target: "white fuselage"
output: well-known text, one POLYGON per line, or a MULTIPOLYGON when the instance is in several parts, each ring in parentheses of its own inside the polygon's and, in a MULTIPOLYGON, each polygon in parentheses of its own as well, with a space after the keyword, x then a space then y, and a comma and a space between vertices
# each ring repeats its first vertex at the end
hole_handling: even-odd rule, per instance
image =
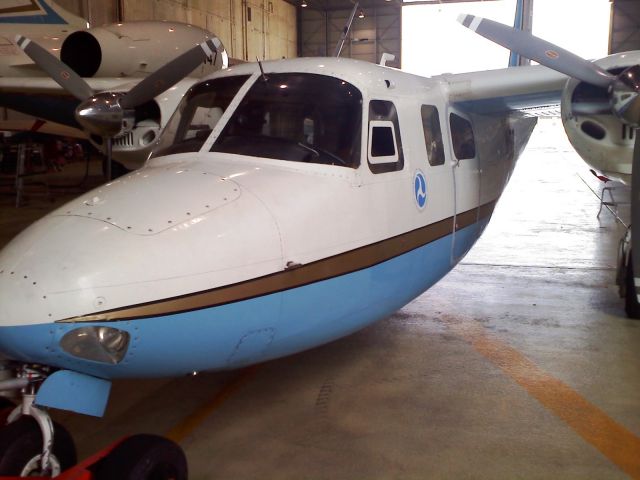
MULTIPOLYGON (((157 152, 183 152, 154 157, 141 169, 80 197, 31 226, 0 253, 0 350, 14 359, 50 364, 101 378, 174 375, 200 370, 230 368, 288 354, 338 338, 392 313, 444 276, 470 248, 485 227, 536 121, 529 119, 467 115, 448 102, 447 84, 362 62, 332 59, 304 59, 264 63, 266 84, 256 64, 242 65, 217 73, 187 94, 160 141, 157 152), (80 350, 59 346, 79 328, 104 326, 126 331, 129 343, 122 359, 111 364, 85 360, 80 350), (237 93, 199 143, 177 142, 191 103, 208 96, 220 82, 237 83, 237 93), (349 156, 336 147, 333 158, 325 156, 321 139, 341 132, 323 120, 323 108, 342 97, 356 110, 355 122, 343 125, 358 133, 350 152, 351 166, 343 166, 336 156, 349 156), (277 130, 293 132, 278 110, 290 101, 289 121, 304 115, 304 141, 269 145, 267 157, 229 152, 228 145, 246 152, 277 130), (251 100, 263 90, 285 92, 263 117, 260 136, 235 139, 248 121, 243 115, 262 106, 251 100), (440 141, 422 126, 427 111, 431 128, 438 122, 441 132, 440 165, 430 165, 426 147, 440 141), (306 82, 336 83, 337 87, 306 96, 310 103, 295 103, 294 88, 305 88, 306 82), (473 125, 471 144, 453 146, 449 121, 473 125), (401 152, 404 165, 388 169, 401 152), (391 104, 393 114, 386 119, 384 109, 391 104), (394 139, 395 149, 383 139, 394 139)), ((193 121, 189 128, 198 128, 205 120, 193 121)), ((456 131, 454 141, 461 142, 461 132, 456 131)))

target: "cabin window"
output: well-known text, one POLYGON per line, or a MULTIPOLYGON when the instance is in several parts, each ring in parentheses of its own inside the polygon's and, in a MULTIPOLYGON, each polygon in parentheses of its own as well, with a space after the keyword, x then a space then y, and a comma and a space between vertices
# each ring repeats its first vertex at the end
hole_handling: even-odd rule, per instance
POLYGON ((389 121, 369 121, 370 158, 369 161, 373 164, 389 163, 398 161, 398 154, 396 150, 396 137, 393 123, 389 121))
POLYGON ((468 120, 454 113, 450 113, 450 125, 454 154, 458 160, 470 159, 475 158, 476 154, 475 143, 472 126, 468 120))
POLYGON ((404 166, 404 162, 400 132, 397 112, 393 103, 389 101, 377 100, 373 100, 369 102, 368 158, 369 167, 373 173, 384 173, 402 170, 404 166))
POLYGON ((441 130, 438 110, 435 106, 427 105, 422 105, 421 110, 422 121, 427 157, 430 165, 433 166, 443 165, 445 162, 444 150, 441 130))
POLYGON ((181 102, 162 133, 159 143, 153 153, 154 157, 179 153, 199 151, 213 129, 243 84, 248 80, 249 75, 242 76, 230 76, 207 81, 196 85, 189 90, 181 102))
POLYGON ((337 78, 323 75, 302 73, 267 73, 266 79, 259 77, 245 96, 212 146, 211 151, 300 162, 323 164, 354 168, 359 167, 362 117, 362 95, 356 87, 337 78))

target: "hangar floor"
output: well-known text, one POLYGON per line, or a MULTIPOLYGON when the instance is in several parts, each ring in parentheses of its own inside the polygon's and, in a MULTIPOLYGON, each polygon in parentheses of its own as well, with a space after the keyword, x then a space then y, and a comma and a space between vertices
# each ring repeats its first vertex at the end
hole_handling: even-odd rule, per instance
MULTIPOLYGON (((106 418, 101 420, 58 412, 54 416, 72 431, 83 457, 127 433, 153 432, 167 435, 180 442, 188 455, 191 479, 311 478, 315 479, 536 478, 640 478, 640 323, 626 319, 614 283, 617 243, 624 229, 607 210, 597 219, 600 185, 569 146, 558 122, 545 122, 538 128, 485 234, 464 261, 439 284, 388 319, 344 339, 310 351, 245 370, 169 380, 122 381, 115 383, 106 418)), ((35 204, 15 212, 3 197, 0 220, 1 232, 15 231, 47 210, 35 204)), ((629 194, 624 188, 615 192, 621 200, 629 194)), ((628 217, 628 209, 620 208, 623 219, 628 217)))

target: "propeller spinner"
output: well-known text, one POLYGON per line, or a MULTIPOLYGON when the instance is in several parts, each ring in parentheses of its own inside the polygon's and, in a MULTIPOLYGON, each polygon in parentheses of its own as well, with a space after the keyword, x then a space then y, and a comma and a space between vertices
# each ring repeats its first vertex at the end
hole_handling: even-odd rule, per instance
POLYGON ((174 85, 205 61, 223 50, 220 40, 214 37, 194 47, 166 64, 158 70, 141 81, 127 93, 115 92, 95 93, 87 83, 69 67, 34 42, 25 37, 18 36, 15 41, 35 63, 63 88, 81 101, 75 112, 76 120, 88 132, 106 138, 113 138, 129 131, 135 126, 135 108, 151 100, 174 85))

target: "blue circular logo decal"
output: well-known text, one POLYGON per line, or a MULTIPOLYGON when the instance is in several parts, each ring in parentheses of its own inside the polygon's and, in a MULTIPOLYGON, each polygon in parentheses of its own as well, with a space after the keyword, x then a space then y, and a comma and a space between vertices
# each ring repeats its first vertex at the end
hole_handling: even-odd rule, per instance
POLYGON ((426 206, 427 198, 427 188, 425 175, 420 171, 418 170, 415 175, 414 182, 414 186, 415 198, 417 206, 421 210, 426 206))

